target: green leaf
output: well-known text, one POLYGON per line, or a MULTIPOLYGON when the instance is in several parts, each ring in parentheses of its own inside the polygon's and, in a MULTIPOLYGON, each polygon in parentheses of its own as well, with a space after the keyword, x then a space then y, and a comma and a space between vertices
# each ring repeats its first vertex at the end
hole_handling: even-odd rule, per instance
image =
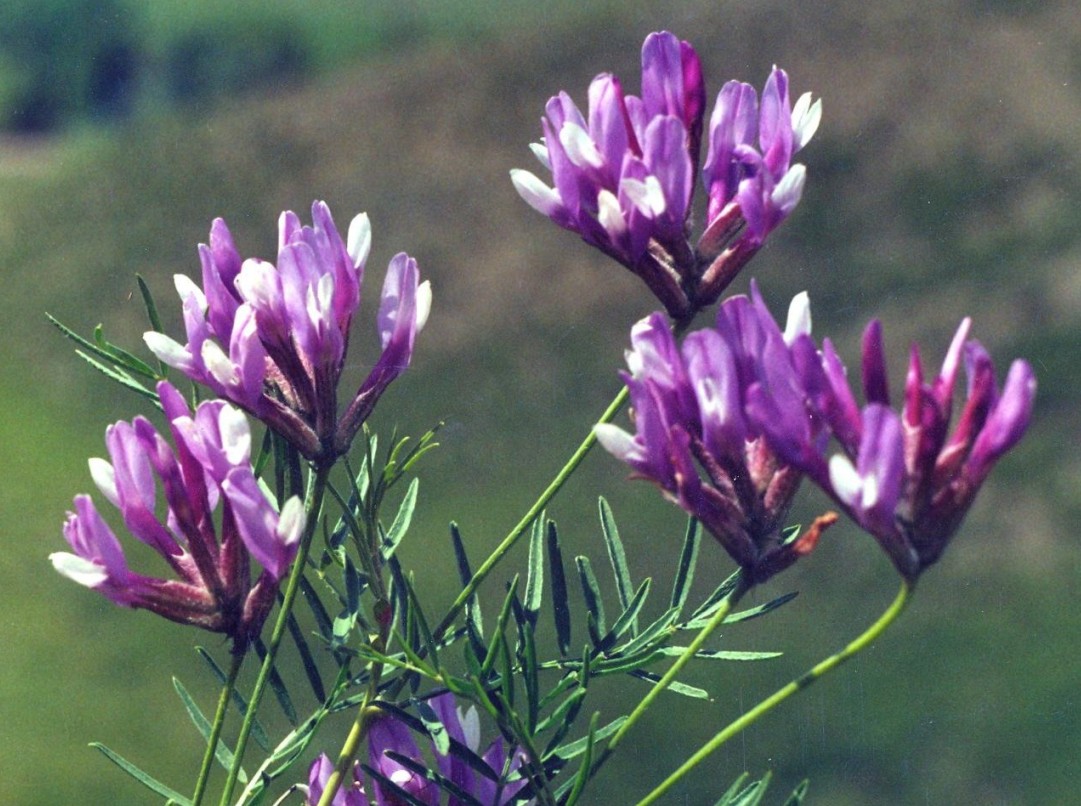
MULTIPOLYGON (((269 683, 284 714, 292 726, 296 727, 298 723, 298 718, 288 691, 276 668, 272 666, 269 675, 269 683)), ((261 662, 266 660, 267 648, 261 639, 257 639, 252 643, 261 662)))
POLYGON ((671 607, 680 612, 685 604, 691 588, 700 544, 701 532, 700 524, 695 518, 689 520, 681 553, 670 601, 671 607))
POLYGON ((190 806, 191 801, 186 797, 160 782, 106 746, 96 741, 88 745, 98 750, 122 770, 143 785, 160 796, 167 798, 183 806, 190 806))
POLYGON ((619 650, 625 654, 631 654, 653 645, 664 639, 671 631, 678 616, 677 608, 671 608, 663 614, 624 646, 619 650))
POLYGON ((518 635, 517 655, 521 670, 521 675, 527 698, 527 727, 530 735, 536 734, 540 708, 540 686, 538 676, 538 664, 534 636, 534 625, 529 619, 521 603, 514 597, 514 612, 518 635))
POLYGON ((388 563, 396 586, 400 586, 406 592, 409 604, 411 621, 415 623, 419 638, 423 643, 427 654, 435 668, 439 668, 438 648, 414 588, 410 581, 406 578, 401 568, 399 560, 392 556, 388 563))
MULTIPOLYGON (((709 699, 709 693, 703 689, 676 681, 671 681, 665 690, 696 699, 709 699)), ((630 675, 656 684, 662 677, 653 673, 642 670, 631 671, 630 675)))
POLYGON ((164 332, 163 325, 150 289, 145 280, 139 273, 135 274, 137 284, 147 313, 148 319, 152 329, 160 333, 164 332))
POLYGON ((445 756, 449 753, 450 737, 445 725, 425 699, 418 699, 413 701, 419 719, 423 725, 426 732, 432 740, 434 747, 439 754, 445 756))
POLYGON ((715 613, 723 601, 737 586, 740 582, 742 571, 738 569, 723 581, 692 614, 691 619, 702 623, 715 613))
POLYGON ((724 623, 730 624, 748 620, 762 616, 783 605, 795 598, 799 593, 794 591, 775 598, 761 605, 744 610, 731 614, 725 618, 724 623))
MULTIPOLYGON (((585 752, 590 740, 587 736, 558 747, 551 753, 551 757, 567 761, 576 757, 585 752)), ((627 716, 621 716, 599 729, 592 732, 593 738, 593 743, 604 739, 615 732, 626 720, 627 716)))
MULTIPOLYGON (((753 661, 771 659, 783 656, 783 652, 767 651, 738 651, 716 650, 700 650, 693 656, 697 659, 733 661, 753 661)), ((673 646, 666 646, 657 651, 663 656, 681 656, 687 647, 673 646)))
POLYGON ((324 708, 320 708, 292 731, 286 735, 270 755, 263 762, 253 775, 237 801, 235 806, 251 806, 261 800, 267 787, 277 778, 290 771, 295 761, 308 747, 319 725, 328 713, 324 708))
POLYGON ((107 366, 81 350, 75 350, 76 354, 105 376, 131 391, 156 403, 159 401, 156 391, 146 388, 123 370, 107 366))
POLYGON ((532 525, 529 546, 526 585, 523 604, 526 617, 532 626, 536 625, 538 613, 542 605, 544 576, 543 559, 543 538, 545 517, 543 511, 534 521, 532 525))
POLYGON ((409 528, 417 500, 420 479, 414 478, 411 482, 390 528, 382 540, 381 553, 385 561, 391 557, 409 528))
POLYGON ((591 718, 582 760, 575 778, 573 786, 566 801, 566 806, 573 806, 579 799, 589 779, 592 765, 593 748, 596 737, 597 724, 599 720, 599 712, 594 712, 591 718))
POLYGON ((605 637, 602 644, 605 649, 611 648, 629 629, 634 634, 638 615, 647 598, 651 585, 651 578, 646 578, 618 618, 609 633, 605 637))
POLYGON ((516 574, 509 586, 508 592, 501 607, 500 613, 487 648, 481 668, 481 680, 486 679, 496 661, 500 644, 505 642, 504 632, 511 613, 519 577, 516 574))
POLYGON ((333 634, 333 625, 329 615, 319 596, 306 576, 302 575, 299 580, 300 592, 311 611, 319 632, 323 638, 329 641, 333 634))
MULTIPOLYGON (((603 533, 616 584, 617 593, 621 608, 626 611, 630 604, 634 589, 628 567, 624 548, 610 508, 606 500, 600 496, 598 505, 603 533)), ((633 635, 637 630, 637 624, 632 622, 631 629, 633 635)))
MULTIPOLYGON (((465 616, 469 632, 470 640, 477 643, 475 650, 477 655, 481 656, 485 651, 483 640, 484 634, 482 616, 475 592, 467 601, 465 607, 465 616)), ((461 535, 457 524, 452 522, 450 527, 453 549, 455 554, 460 581, 464 589, 472 579, 472 573, 461 535)))
POLYGON ((309 646, 297 621, 294 614, 290 612, 287 622, 288 631, 298 651, 310 686, 316 701, 321 703, 326 700, 326 695, 318 668, 309 646))
POLYGON ((553 614, 556 631, 558 649, 563 658, 569 654, 571 643, 571 622, 567 588, 558 533, 554 521, 548 521, 547 548, 552 579, 552 594, 553 614))
MULTIPOLYGON (((194 725, 203 737, 204 741, 208 741, 211 733, 211 725, 179 679, 174 676, 172 680, 174 687, 194 725)), ((214 751, 215 758, 225 770, 231 770, 233 762, 233 754, 219 738, 214 751)), ((245 772, 241 769, 238 774, 239 783, 244 784, 248 780, 245 772)))
POLYGON ((803 780, 796 788, 785 802, 784 806, 800 806, 805 798, 810 786, 809 780, 803 780))
POLYGON ((606 631, 606 623, 603 602, 597 581, 588 557, 579 555, 575 558, 589 619, 590 633, 594 646, 600 646, 602 638, 606 631))
MULTIPOLYGON (((204 647, 196 646, 195 650, 206 662, 220 685, 225 685, 227 678, 226 674, 204 647)), ((252 737, 264 752, 268 752, 270 748, 269 740, 263 727, 257 717, 253 722, 251 732, 252 737)), ((242 718, 246 715, 248 708, 247 702, 234 685, 231 695, 231 701, 242 718)))

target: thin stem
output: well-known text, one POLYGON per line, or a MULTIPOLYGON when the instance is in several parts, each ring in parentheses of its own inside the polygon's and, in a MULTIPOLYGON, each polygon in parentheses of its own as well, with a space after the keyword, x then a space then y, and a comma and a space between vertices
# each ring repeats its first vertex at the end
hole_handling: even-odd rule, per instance
POLYGON ((794 694, 804 689, 870 645, 905 609, 913 589, 912 583, 904 579, 897 595, 891 604, 872 625, 840 651, 828 657, 736 719, 705 744, 657 787, 636 805, 648 806, 664 795, 691 770, 727 741, 779 704, 794 694))
MULTIPOLYGON (((379 685, 384 666, 382 662, 374 662, 364 699, 359 708, 356 719, 340 752, 333 771, 325 784, 318 806, 330 806, 345 779, 346 773, 370 727, 372 720, 380 712, 372 705, 379 691, 379 685)), ((386 652, 386 634, 389 628, 384 626, 376 642, 376 650, 382 654, 386 652)))
POLYGON ((245 653, 233 653, 230 667, 222 687, 207 743, 207 747, 201 765, 191 802, 193 806, 199 806, 207 787, 217 745, 222 731, 228 708, 228 704, 234 690, 235 682, 244 659, 245 653))
MULTIPOLYGON (((433 632, 433 638, 438 641, 452 625, 460 612, 482 582, 495 566, 516 543, 577 468, 597 441, 595 433, 592 429, 559 472, 533 505, 478 569, 452 604, 449 610, 433 632)), ((601 416, 597 423, 608 423, 614 418, 630 395, 625 385, 615 397, 601 416)))
POLYGON ((220 802, 221 806, 228 806, 236 784, 247 742, 255 720, 259 704, 268 683, 278 649, 285 633, 290 613, 300 587, 300 581, 305 569, 310 548, 317 526, 329 475, 332 465, 318 465, 309 478, 304 510, 307 518, 306 525, 283 597, 276 621, 267 646, 267 652, 251 695, 235 748, 233 761, 220 802))
POLYGON ((695 656, 712 634, 724 621, 730 613, 732 608, 752 586, 747 574, 740 574, 736 586, 722 601, 717 611, 675 662, 639 703, 620 727, 607 745, 599 763, 603 762, 613 752, 624 736, 639 719, 658 696, 663 693, 691 659, 695 656))

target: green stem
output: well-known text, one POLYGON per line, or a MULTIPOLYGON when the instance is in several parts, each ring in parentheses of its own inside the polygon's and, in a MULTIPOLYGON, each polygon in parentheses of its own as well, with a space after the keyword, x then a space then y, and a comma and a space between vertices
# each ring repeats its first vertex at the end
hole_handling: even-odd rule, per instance
POLYGON ((840 651, 823 660, 799 677, 780 689, 735 720, 717 734, 697 751, 636 806, 646 806, 655 802, 664 795, 691 770, 727 741, 779 704, 794 694, 804 689, 870 645, 905 609, 913 589, 912 583, 905 579, 894 601, 873 624, 859 636, 840 651))
POLYGON ((726 596, 715 613, 682 654, 633 710, 606 746, 604 753, 598 763, 602 763, 613 752, 624 736, 639 719, 658 696, 663 693, 691 659, 695 656, 712 634, 724 621, 730 613, 732 608, 752 586, 746 574, 741 574, 735 588, 726 596))
POLYGON ((233 761, 220 802, 221 806, 228 806, 236 784, 247 742, 255 720, 259 704, 267 686, 279 646, 286 631, 287 622, 300 587, 300 581, 305 569, 310 548, 317 526, 329 475, 332 465, 318 465, 310 477, 304 508, 307 519, 306 525, 283 597, 276 621, 267 646, 267 652, 252 692, 236 744, 233 761))
MULTIPOLYGON (((433 638, 438 641, 452 625, 460 612, 482 582, 495 566, 517 542, 581 463, 596 442, 596 433, 592 429, 563 467, 529 510, 478 569, 452 604, 449 610, 433 632, 433 638)), ((628 389, 624 386, 615 397, 601 416, 597 423, 609 423, 628 399, 628 389)))
POLYGON ((215 753, 227 714, 228 704, 234 690, 235 682, 244 659, 245 653, 234 653, 226 679, 223 684, 210 732, 208 738, 206 751, 204 755, 191 801, 192 806, 199 806, 207 787, 215 753))

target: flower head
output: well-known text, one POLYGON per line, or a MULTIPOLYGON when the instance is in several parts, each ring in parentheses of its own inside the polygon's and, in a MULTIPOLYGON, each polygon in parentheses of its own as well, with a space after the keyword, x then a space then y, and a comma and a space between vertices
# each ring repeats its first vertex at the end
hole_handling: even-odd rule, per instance
MULTIPOLYGON (((511 803, 527 783, 519 774, 524 758, 520 752, 513 752, 509 761, 502 739, 497 739, 480 755, 480 719, 473 707, 464 712, 456 705, 453 695, 447 693, 432 698, 428 703, 442 722, 450 741, 449 753, 442 754, 432 745, 431 752, 435 757, 439 775, 454 787, 486 806, 500 806, 511 803)), ((379 775, 373 777, 373 797, 365 794, 362 769, 359 764, 354 767, 352 781, 341 789, 332 802, 336 806, 394 806, 402 801, 400 792, 406 792, 417 801, 434 806, 440 805, 441 787, 432 780, 401 762, 398 758, 406 758, 424 767, 426 763, 409 727, 393 715, 385 714, 376 719, 369 732, 369 768, 379 775)), ((310 767, 308 804, 318 804, 334 765, 322 754, 310 767)), ((448 806, 461 806, 463 801, 451 794, 448 806)))
MULTIPOLYGON (((763 432, 746 413, 749 409, 789 411, 792 399, 801 400, 788 344, 811 325, 806 294, 796 296, 790 310, 788 332, 782 334, 754 286, 752 297, 732 297, 719 308, 716 326, 688 334, 680 350, 661 313, 639 322, 632 331, 632 349, 626 354, 630 372, 623 375, 630 393, 636 432, 633 436, 612 425, 597 425, 596 432, 601 445, 631 466, 636 476, 655 482, 668 497, 700 521, 755 581, 763 581, 813 549, 823 528, 833 521, 825 515, 797 540, 784 539, 784 520, 802 474, 778 459, 763 437, 763 432)), ((792 431, 792 442, 808 438, 807 418, 784 415, 774 423, 776 429, 792 431)))
POLYGON ((1032 368, 1022 360, 1013 361, 1003 388, 999 390, 990 356, 978 341, 968 338, 970 320, 965 318, 958 329, 936 378, 926 381, 918 347, 912 348, 900 414, 891 408, 880 323, 874 320, 864 332, 862 364, 863 408, 858 405, 846 379, 845 370, 828 339, 818 353, 808 338, 798 349, 798 361, 808 413, 827 428, 841 449, 827 460, 824 445, 777 444, 777 448, 791 463, 802 468, 883 546, 902 575, 913 580, 938 559, 959 526, 995 462, 1021 439, 1031 419, 1036 383, 1032 368), (966 400, 951 434, 950 429, 955 383, 963 361, 968 379, 966 400))
POLYGON ((394 257, 388 269, 377 321, 383 353, 339 420, 336 392, 347 352, 350 324, 360 302, 360 289, 371 240, 368 218, 363 213, 354 218, 343 242, 325 202, 313 203, 311 226, 303 225, 293 211, 283 212, 279 222, 279 245, 276 265, 253 257, 242 261, 226 224, 219 218, 213 223, 208 244, 200 245, 202 288, 182 274, 174 278, 183 304, 187 343, 183 345, 158 332, 148 332, 143 338, 158 358, 239 405, 275 429, 309 459, 331 459, 343 453, 384 390, 410 363, 414 340, 427 319, 431 298, 429 283, 420 283, 416 262, 403 252, 394 257))
POLYGON ((146 577, 129 569, 121 544, 88 495, 77 495, 64 527, 64 536, 75 553, 58 552, 49 556, 58 572, 124 606, 151 610, 171 620, 230 635, 238 652, 257 634, 272 605, 279 580, 285 574, 295 554, 304 523, 301 501, 293 497, 278 512, 260 487, 250 464, 250 431, 243 413, 221 401, 204 402, 192 413, 178 391, 164 381, 157 388, 169 423, 175 451, 145 418, 118 422, 105 431, 111 462, 92 458, 89 469, 99 490, 119 511, 130 534, 155 550, 172 567, 176 579, 146 577), (253 556, 264 569, 253 586, 250 564, 253 556), (164 517, 158 514, 158 487, 166 508, 164 517))
POLYGON ((532 149, 552 177, 552 187, 527 170, 512 170, 512 182, 525 201, 563 227, 572 230, 641 277, 674 318, 682 319, 711 303, 798 202, 804 181, 803 167, 791 164, 791 156, 812 138, 822 107, 806 95, 790 108, 786 73, 775 68, 763 93, 761 110, 754 89, 732 81, 723 88, 711 117, 704 177, 710 199, 706 232, 697 249, 689 243, 690 217, 703 128, 705 92, 700 61, 692 46, 665 31, 648 35, 642 49, 641 97, 626 94, 618 77, 599 74, 590 85, 588 113, 584 116, 565 91, 549 100, 542 123, 544 139, 532 149))

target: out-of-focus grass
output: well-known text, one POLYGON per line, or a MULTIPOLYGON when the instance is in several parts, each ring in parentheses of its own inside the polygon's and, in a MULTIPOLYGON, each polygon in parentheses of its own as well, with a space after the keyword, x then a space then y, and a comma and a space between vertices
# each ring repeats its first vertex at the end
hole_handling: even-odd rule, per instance
MULTIPOLYGON (((185 791, 198 763, 198 746, 167 680, 175 672, 209 708, 214 692, 189 648, 195 641, 221 651, 215 639, 116 608, 52 574, 44 556, 63 547, 58 526, 74 492, 91 488, 84 457, 101 454, 104 424, 139 410, 78 362, 42 319, 46 309, 85 333, 101 320, 118 342, 137 347, 144 324, 132 273, 144 274, 175 329, 171 273, 199 271, 194 249, 215 214, 226 216, 244 254, 273 255, 276 213, 326 197, 341 223, 363 208, 372 215, 374 238, 364 309, 370 313, 387 259, 401 248, 412 252, 435 285, 436 304, 413 370, 390 389, 376 420, 415 433, 443 418, 442 447, 424 464, 419 521, 402 554, 432 597, 446 601, 453 585, 431 558, 448 555, 445 522, 457 519, 477 558, 503 535, 613 393, 628 326, 653 306, 633 279, 530 211, 509 187, 507 168, 526 165, 545 98, 565 86, 582 102, 592 74, 613 68, 636 90, 637 47, 648 30, 669 26, 699 47, 713 93, 730 75, 760 83, 773 60, 790 70, 795 92, 811 89, 825 97, 826 122, 805 154, 810 179, 803 205, 751 267, 776 312, 795 290, 810 289, 819 333, 835 335, 847 360, 856 361, 856 329, 873 314, 883 318, 891 357, 899 374, 908 340, 919 337, 933 366, 964 313, 1001 365, 1016 354, 1033 360, 1041 386, 1034 432, 997 472, 955 545, 922 582, 911 611, 873 650, 731 744, 681 788, 688 802, 709 802, 737 772, 775 767, 785 789, 810 775, 813 803, 1067 803, 1078 782, 1079 712, 1072 693, 1080 556, 1066 519, 1077 510, 1077 357, 1081 213, 1076 143, 1081 142, 1081 104, 1075 94, 1081 27, 1065 2, 1015 16, 971 3, 723 7, 691 2, 663 15, 629 4, 618 18, 494 33, 481 44, 434 42, 408 56, 389 54, 318 82, 186 118, 163 117, 41 145, 5 144, 0 166, 0 253, 6 274, 3 452, 11 476, 2 487, 4 696, 2 800, 21 803, 141 801, 141 791, 84 746, 98 738, 185 791)), ((766 666, 697 668, 690 677, 716 692, 715 704, 668 700, 650 716, 637 748, 615 758, 596 791, 615 804, 639 795, 736 713, 851 637, 893 595, 893 574, 870 540, 847 526, 830 534, 819 551, 756 598, 798 587, 802 596, 772 618, 724 635, 739 648, 782 648, 787 656, 766 666)), ((593 456, 570 494, 553 507, 572 550, 600 556, 593 496, 608 495, 629 545, 634 573, 667 585, 682 526, 679 515, 605 456, 593 456)), ((354 383, 374 354, 374 325, 361 315, 352 341, 354 383)), ((699 584, 727 571, 723 558, 711 555, 699 584)), ((612 694, 603 701, 607 718, 619 707, 612 694)))

